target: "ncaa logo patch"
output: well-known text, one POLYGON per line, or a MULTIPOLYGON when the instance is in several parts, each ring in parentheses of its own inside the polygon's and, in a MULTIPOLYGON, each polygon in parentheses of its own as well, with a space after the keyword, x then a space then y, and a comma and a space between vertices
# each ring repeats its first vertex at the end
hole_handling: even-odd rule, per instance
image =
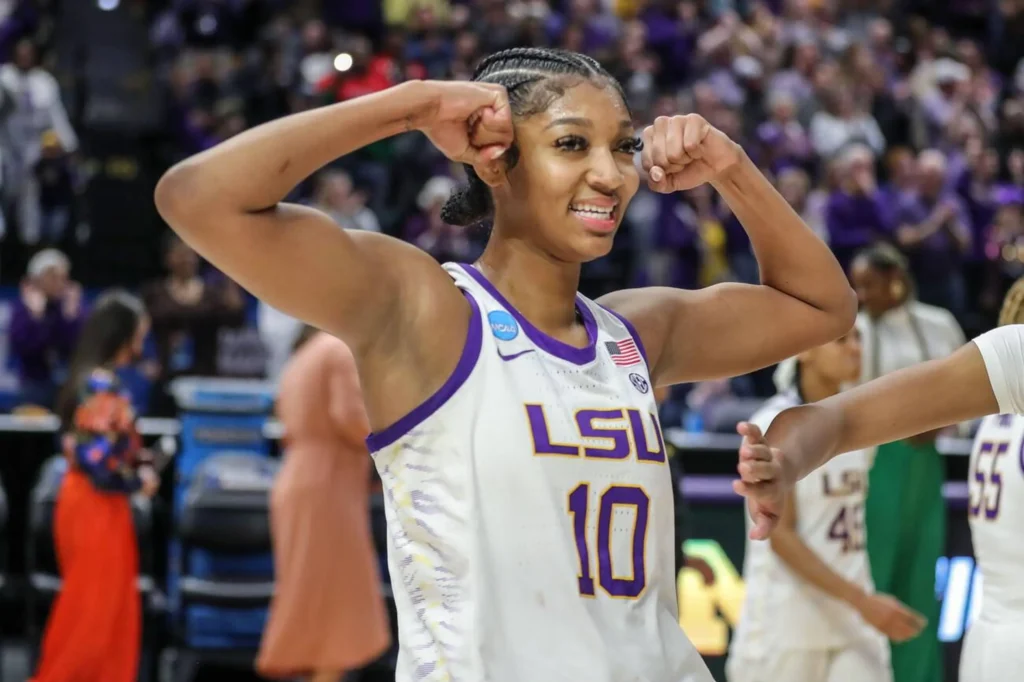
POLYGON ((648 393, 650 387, 648 382, 644 377, 637 373, 634 372, 629 374, 629 378, 632 384, 637 390, 643 394, 648 393))
POLYGON ((519 325, 513 316, 505 310, 496 310, 488 313, 488 321, 493 335, 498 339, 504 341, 509 341, 517 337, 519 333, 519 325))

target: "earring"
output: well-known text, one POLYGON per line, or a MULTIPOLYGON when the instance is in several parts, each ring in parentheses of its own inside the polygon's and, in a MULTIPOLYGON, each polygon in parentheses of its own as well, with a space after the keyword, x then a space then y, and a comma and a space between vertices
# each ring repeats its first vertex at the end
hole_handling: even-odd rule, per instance
POLYGON ((891 296, 895 299, 901 299, 904 295, 906 291, 905 285, 901 282, 893 282, 890 288, 890 292, 891 296))

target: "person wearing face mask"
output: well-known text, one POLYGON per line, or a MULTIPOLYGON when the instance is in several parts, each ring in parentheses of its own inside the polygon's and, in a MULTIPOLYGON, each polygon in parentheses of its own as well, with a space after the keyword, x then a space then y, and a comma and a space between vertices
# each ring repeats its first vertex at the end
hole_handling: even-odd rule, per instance
POLYGON ((101 297, 84 325, 58 405, 62 448, 69 467, 61 484, 55 508, 54 538, 62 586, 47 623, 37 670, 31 682, 66 682, 70 680, 101 680, 105 682, 134 682, 137 676, 141 641, 141 603, 137 587, 138 548, 129 496, 137 491, 151 497, 158 491, 160 481, 151 454, 142 448, 129 395, 117 380, 117 370, 138 360, 149 325, 148 317, 139 299, 117 290, 101 297))
POLYGON ((81 286, 69 279, 70 261, 63 253, 55 249, 46 249, 36 254, 29 262, 25 279, 21 286, 21 296, 13 310, 10 328, 10 340, 12 353, 18 363, 21 404, 49 409, 53 408, 58 386, 63 380, 65 370, 84 318, 81 286))
MULTIPOLYGON (((935 431, 880 446, 871 469, 865 518, 868 532, 868 552, 877 589, 896 596, 930 621, 922 636, 893 646, 892 655, 895 682, 909 682, 941 679, 941 659, 937 636, 938 606, 933 589, 935 564, 945 544, 945 505, 941 490, 945 477, 944 461, 935 446, 935 431)), ((858 254, 851 265, 851 277, 861 305, 857 323, 863 339, 862 381, 867 381, 916 364, 949 355, 967 341, 951 312, 915 300, 906 260, 893 246, 877 245, 858 254)))

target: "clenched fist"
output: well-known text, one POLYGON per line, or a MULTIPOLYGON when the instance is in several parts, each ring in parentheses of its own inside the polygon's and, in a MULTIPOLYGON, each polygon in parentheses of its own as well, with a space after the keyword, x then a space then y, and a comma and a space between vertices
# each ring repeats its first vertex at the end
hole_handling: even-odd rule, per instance
POLYGON ((642 166, 649 176, 649 185, 652 190, 663 193, 687 190, 711 181, 738 163, 743 153, 739 145, 711 125, 701 116, 693 114, 668 117, 659 117, 643 131, 642 166))

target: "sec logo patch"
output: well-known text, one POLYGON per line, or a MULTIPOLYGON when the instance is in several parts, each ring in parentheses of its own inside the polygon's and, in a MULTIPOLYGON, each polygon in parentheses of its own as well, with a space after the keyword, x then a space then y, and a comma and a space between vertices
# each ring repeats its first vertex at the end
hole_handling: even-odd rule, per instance
POLYGON ((650 387, 648 381, 640 374, 634 372, 629 374, 629 378, 634 387, 643 394, 648 393, 650 387))

